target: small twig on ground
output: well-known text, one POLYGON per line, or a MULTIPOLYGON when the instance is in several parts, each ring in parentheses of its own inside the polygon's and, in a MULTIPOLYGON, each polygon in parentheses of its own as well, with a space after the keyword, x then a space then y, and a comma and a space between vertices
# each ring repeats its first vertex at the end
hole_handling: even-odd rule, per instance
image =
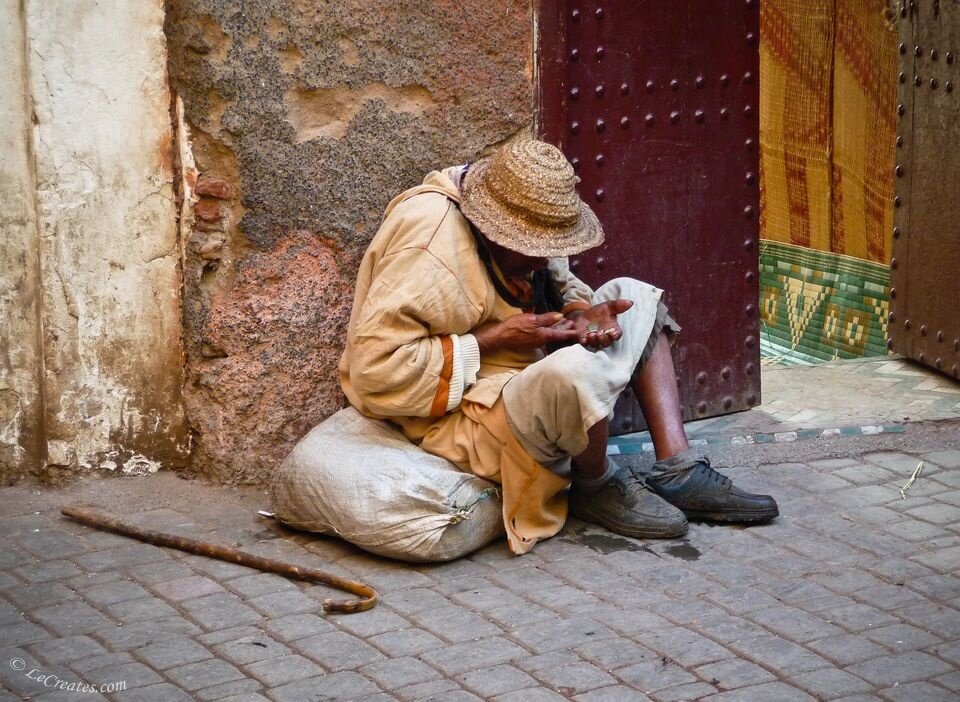
POLYGON ((917 466, 913 472, 910 478, 900 489, 901 498, 905 500, 906 498, 906 492, 912 485, 919 476, 922 470, 924 464, 922 460, 917 466))

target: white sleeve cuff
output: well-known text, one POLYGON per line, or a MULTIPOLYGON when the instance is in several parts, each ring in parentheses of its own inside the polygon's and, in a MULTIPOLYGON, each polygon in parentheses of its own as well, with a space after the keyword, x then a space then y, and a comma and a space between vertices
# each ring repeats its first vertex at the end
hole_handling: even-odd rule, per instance
POLYGON ((451 333, 450 337, 453 345, 453 364, 449 387, 446 411, 451 411, 460 405, 466 388, 476 382, 476 376, 480 366, 480 357, 478 344, 474 336, 469 334, 460 336, 451 333))

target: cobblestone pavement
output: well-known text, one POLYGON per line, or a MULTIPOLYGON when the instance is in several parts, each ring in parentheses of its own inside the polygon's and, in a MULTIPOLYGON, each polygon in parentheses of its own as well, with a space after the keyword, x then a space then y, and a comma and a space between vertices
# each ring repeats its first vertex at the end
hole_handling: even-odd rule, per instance
MULTIPOLYGON (((903 434, 818 437, 804 442, 710 447, 739 485, 776 495, 783 515, 769 525, 745 529, 694 524, 682 541, 636 541, 572 520, 559 535, 517 559, 500 542, 453 563, 415 566, 370 556, 338 540, 293 533, 255 514, 270 505, 263 489, 217 487, 165 473, 146 478, 84 480, 56 490, 23 485, 0 490, 0 699, 145 701, 208 700, 299 702, 314 700, 536 702, 571 698, 583 702, 679 701, 766 702, 817 700, 920 702, 960 699, 960 419, 919 422, 903 434), (379 590, 382 603, 367 613, 325 616, 321 604, 331 590, 98 532, 60 517, 62 504, 91 503, 145 527, 205 538, 367 582, 379 590), (902 497, 900 490, 922 461, 923 471, 902 497), (104 692, 76 692, 81 684, 104 692)), ((859 374, 861 395, 885 395, 867 387, 870 375, 859 374)), ((851 388, 837 387, 841 411, 851 388)))

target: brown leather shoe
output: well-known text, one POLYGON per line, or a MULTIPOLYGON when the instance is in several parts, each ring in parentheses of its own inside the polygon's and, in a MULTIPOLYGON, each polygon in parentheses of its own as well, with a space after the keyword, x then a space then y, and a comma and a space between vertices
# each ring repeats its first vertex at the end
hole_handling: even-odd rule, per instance
POLYGON ((641 475, 628 465, 619 469, 605 485, 595 492, 585 493, 574 487, 569 492, 569 508, 572 515, 586 522, 599 524, 615 533, 635 538, 673 538, 683 536, 688 530, 687 520, 682 512, 649 490, 641 475))

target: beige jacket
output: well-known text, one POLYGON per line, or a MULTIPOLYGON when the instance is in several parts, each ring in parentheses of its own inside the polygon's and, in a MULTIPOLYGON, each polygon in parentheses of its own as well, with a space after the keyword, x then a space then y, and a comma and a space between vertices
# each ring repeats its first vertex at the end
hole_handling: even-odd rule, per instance
MULTIPOLYGON (((392 419, 417 444, 429 433, 443 434, 439 425, 462 419, 461 411, 467 409, 470 419, 492 416, 482 410, 496 407, 504 384, 513 376, 542 357, 542 352, 501 350, 480 356, 473 331, 486 323, 496 323, 522 311, 500 299, 479 256, 470 226, 458 209, 459 190, 445 173, 431 171, 422 184, 401 194, 388 205, 381 227, 368 248, 360 268, 344 353, 340 365, 341 384, 349 402, 366 416, 392 419)), ((518 543, 533 543, 561 527, 566 509, 555 493, 566 485, 533 461, 526 453, 514 445, 503 451, 499 467, 460 466, 503 483, 506 525, 515 553, 529 550, 518 543), (542 514, 544 509, 555 513, 559 508, 564 514, 542 514), (511 485, 525 486, 521 495, 511 485), (539 525, 524 532, 523 524, 539 525)), ((549 265, 565 304, 564 311, 591 306, 592 290, 571 274, 565 258, 550 260, 549 265)), ((503 435, 501 425, 492 433, 503 435)), ((502 415, 496 423, 504 426, 502 415)))

